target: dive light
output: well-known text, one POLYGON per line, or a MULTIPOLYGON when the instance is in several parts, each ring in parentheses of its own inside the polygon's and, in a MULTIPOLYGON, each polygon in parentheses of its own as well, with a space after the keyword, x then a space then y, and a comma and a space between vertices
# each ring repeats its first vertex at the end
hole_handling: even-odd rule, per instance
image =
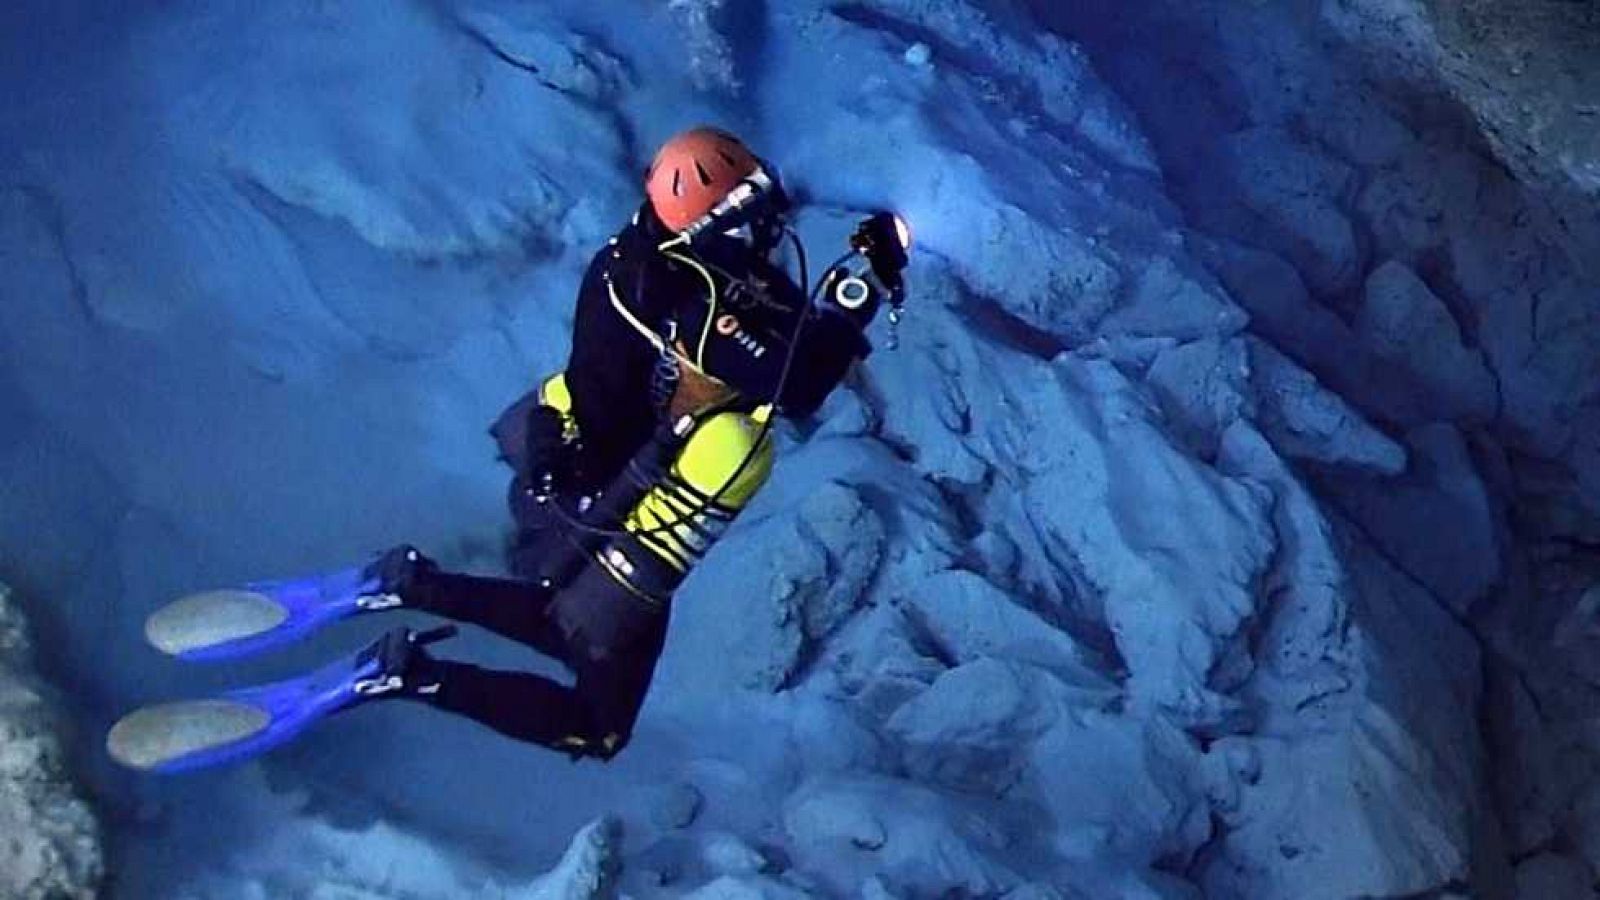
POLYGON ((884 285, 892 290, 899 290, 902 286, 900 274, 907 265, 911 236, 910 229, 903 219, 891 212, 881 211, 862 221, 850 240, 851 247, 868 259, 873 272, 884 285))
POLYGON ((873 318, 882 302, 890 305, 890 347, 897 345, 896 327, 900 319, 904 300, 904 284, 902 273, 907 265, 911 234, 908 224, 893 212, 881 211, 870 216, 859 224, 850 239, 851 252, 837 263, 825 277, 824 287, 826 299, 863 327, 873 318))

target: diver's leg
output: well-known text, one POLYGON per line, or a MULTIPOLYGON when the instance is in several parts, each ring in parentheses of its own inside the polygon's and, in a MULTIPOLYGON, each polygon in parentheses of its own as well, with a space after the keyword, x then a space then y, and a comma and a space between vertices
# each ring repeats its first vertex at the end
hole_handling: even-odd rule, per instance
POLYGON ((387 590, 400 597, 402 607, 428 612, 454 621, 477 625, 560 659, 565 659, 565 648, 560 634, 551 624, 546 612, 555 591, 540 583, 443 571, 431 560, 408 546, 389 551, 374 567, 387 590))
POLYGON ((487 669, 466 663, 439 660, 440 690, 427 700, 434 707, 470 718, 506 736, 568 752, 579 752, 593 730, 588 711, 574 690, 551 679, 530 673, 487 669))
POLYGON ((551 624, 546 611, 555 592, 551 588, 530 582, 446 572, 438 572, 429 576, 415 603, 408 601, 408 605, 455 621, 474 624, 535 649, 544 654, 565 661, 566 651, 561 635, 551 624))
POLYGON ((666 616, 662 614, 630 645, 598 657, 586 656, 576 662, 577 679, 573 688, 531 673, 497 671, 457 662, 438 660, 439 691, 426 698, 435 707, 469 717, 509 737, 550 747, 577 756, 611 759, 629 740, 665 640, 666 616))
POLYGON ((667 629, 667 613, 662 609, 635 641, 599 659, 584 659, 577 662, 575 690, 590 716, 592 731, 591 743, 583 749, 592 755, 609 758, 621 750, 629 740, 652 681, 657 662, 664 646, 667 629))

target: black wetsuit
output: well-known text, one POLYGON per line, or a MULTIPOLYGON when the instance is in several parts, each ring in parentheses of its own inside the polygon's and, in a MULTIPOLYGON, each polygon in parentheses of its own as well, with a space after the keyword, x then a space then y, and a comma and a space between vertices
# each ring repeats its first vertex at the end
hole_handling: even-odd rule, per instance
MULTIPOLYGON (((572 687, 532 673, 495 671, 460 662, 438 660, 441 689, 429 699, 438 707, 470 717, 502 733, 574 754, 610 758, 627 743, 665 639, 671 603, 649 604, 629 592, 599 566, 583 559, 541 584, 553 557, 572 558, 573 534, 543 506, 526 502, 520 425, 534 401, 530 396, 512 408, 495 428, 504 455, 518 473, 511 500, 520 535, 510 565, 521 581, 439 572, 429 564, 405 594, 406 605, 487 628, 562 661, 577 676, 572 687)), ((698 241, 690 264, 663 255, 657 247, 671 237, 646 207, 589 265, 577 300, 571 356, 565 374, 582 443, 567 497, 604 493, 657 432, 664 398, 651 388, 662 353, 638 327, 676 338, 710 370, 736 388, 751 407, 773 398, 798 318, 808 306, 804 291, 782 270, 733 241, 698 241), (707 272, 717 287, 715 309, 708 301, 707 272), (637 321, 633 324, 616 308, 612 291, 637 321)), ((810 415, 868 346, 857 323, 837 315, 808 315, 778 409, 791 418, 810 415)))
POLYGON ((669 609, 643 607, 640 601, 624 592, 599 567, 589 566, 561 590, 532 582, 435 571, 404 596, 408 606, 486 628, 561 661, 576 676, 572 686, 529 672, 495 670, 449 660, 436 660, 440 690, 429 698, 434 705, 474 719, 510 737, 555 748, 572 754, 609 758, 627 743, 664 642, 669 609), (580 615, 580 608, 602 604, 617 621, 601 647, 592 640, 593 618, 580 615), (581 618, 590 631, 571 630, 581 618))
MULTIPOLYGON (((737 241, 710 236, 698 240, 691 255, 718 283, 715 313, 707 301, 709 288, 699 270, 656 251, 671 235, 645 206, 636 218, 593 258, 582 283, 574 317, 572 349, 565 372, 584 446, 578 490, 604 489, 648 439, 659 421, 661 397, 652 395, 652 374, 661 355, 613 305, 606 279, 608 274, 619 298, 640 322, 660 334, 675 334, 693 356, 705 335, 704 367, 740 390, 751 406, 773 399, 797 316, 808 304, 803 288, 786 272, 737 241), (722 334, 716 326, 728 324, 728 315, 739 327, 733 334, 722 334), (712 318, 710 335, 704 334, 708 313, 712 318)), ((838 315, 808 316, 778 410, 792 419, 810 416, 842 378, 850 363, 871 351, 858 325, 838 315)))

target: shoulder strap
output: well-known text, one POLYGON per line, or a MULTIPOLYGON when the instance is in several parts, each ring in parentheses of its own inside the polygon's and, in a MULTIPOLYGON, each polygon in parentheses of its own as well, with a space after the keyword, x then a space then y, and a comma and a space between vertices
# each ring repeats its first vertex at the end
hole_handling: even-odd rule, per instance
MULTIPOLYGON (((602 272, 611 306, 625 321, 663 356, 671 356, 697 373, 709 378, 714 378, 703 367, 703 353, 711 321, 709 315, 695 358, 677 350, 672 344, 677 334, 662 335, 641 319, 633 309, 624 301, 618 288, 611 268, 608 264, 602 272)), ((672 246, 672 241, 655 249, 671 258, 686 262, 699 270, 707 282, 710 297, 709 302, 715 305, 716 284, 707 272, 690 258, 681 254, 668 252, 666 248, 672 246)), ((640 282, 635 285, 635 293, 642 293, 644 267, 640 266, 640 282)), ((612 253, 613 260, 621 258, 621 251, 614 247, 612 253)))

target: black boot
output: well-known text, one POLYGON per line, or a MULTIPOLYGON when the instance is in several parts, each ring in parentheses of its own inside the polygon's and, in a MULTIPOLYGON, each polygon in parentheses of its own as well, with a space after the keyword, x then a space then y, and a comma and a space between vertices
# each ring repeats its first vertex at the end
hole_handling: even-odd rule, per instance
POLYGON ((404 544, 388 550, 364 570, 366 577, 376 579, 377 585, 370 594, 363 596, 359 601, 363 609, 372 611, 410 605, 420 605, 422 600, 420 594, 428 589, 431 575, 438 571, 438 565, 423 555, 415 546, 404 544))
POLYGON ((357 668, 376 662, 376 673, 355 683, 356 692, 368 698, 391 697, 427 698, 438 693, 442 685, 441 667, 425 650, 426 646, 455 636, 458 630, 454 625, 447 625, 424 632, 417 632, 405 627, 392 629, 366 648, 357 658, 357 668))

